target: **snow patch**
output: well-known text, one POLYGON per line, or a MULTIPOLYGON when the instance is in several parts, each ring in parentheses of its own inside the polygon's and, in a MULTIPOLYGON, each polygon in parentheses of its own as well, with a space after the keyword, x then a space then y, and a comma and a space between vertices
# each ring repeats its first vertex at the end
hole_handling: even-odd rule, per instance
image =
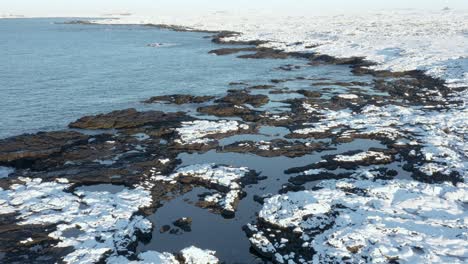
POLYGON ((197 164, 180 168, 174 173, 168 176, 161 175, 157 172, 152 176, 153 180, 170 182, 174 184, 182 180, 182 179, 193 178, 195 183, 203 185, 211 189, 214 185, 217 192, 211 195, 206 196, 204 200, 208 202, 213 202, 219 205, 220 207, 229 212, 234 212, 236 208, 236 205, 242 193, 242 186, 241 182, 242 178, 250 173, 249 169, 245 167, 231 167, 213 164, 197 164))
POLYGON ((249 128, 249 126, 235 121, 221 120, 217 121, 201 120, 192 121, 182 122, 182 127, 176 129, 180 137, 181 138, 175 141, 180 144, 205 144, 215 140, 206 137, 210 135, 223 134, 232 132, 240 130, 245 130, 249 128))
POLYGON ((368 159, 372 159, 378 161, 391 161, 393 157, 383 154, 385 153, 380 152, 370 151, 364 151, 366 152, 362 152, 352 155, 337 155, 332 159, 338 162, 354 162, 363 161, 368 159))
POLYGON ((468 185, 461 183, 457 186, 446 184, 427 184, 414 181, 403 180, 395 181, 353 179, 327 180, 319 183, 320 190, 293 192, 274 196, 266 200, 259 214, 262 223, 267 223, 271 232, 256 225, 248 225, 249 230, 254 233, 250 238, 251 243, 265 254, 277 254, 283 258, 298 249, 292 247, 288 249, 282 241, 286 236, 281 233, 294 230, 296 242, 317 252, 312 258, 295 255, 294 260, 304 258, 310 263, 338 262, 344 258, 354 263, 386 263, 393 260, 403 263, 463 263, 468 256, 467 213, 463 206, 468 200, 468 185), (276 231, 281 231, 273 236, 269 236, 276 231))
POLYGON ((44 182, 40 179, 20 178, 23 183, 11 185, 9 190, 0 189, 0 214, 17 213, 18 225, 36 225, 57 224, 56 230, 50 233, 49 236, 60 241, 55 247, 73 247, 74 251, 64 257, 64 263, 95 263, 108 255, 113 256, 120 252, 125 252, 128 246, 136 240, 136 232, 151 232, 151 222, 141 216, 135 214, 139 208, 150 206, 152 200, 149 192, 140 188, 132 189, 125 189, 119 193, 101 192, 96 192, 77 190, 73 193, 68 191, 71 186, 66 179, 60 179, 54 182, 44 182), (70 236, 66 231, 79 229, 76 235, 70 236))

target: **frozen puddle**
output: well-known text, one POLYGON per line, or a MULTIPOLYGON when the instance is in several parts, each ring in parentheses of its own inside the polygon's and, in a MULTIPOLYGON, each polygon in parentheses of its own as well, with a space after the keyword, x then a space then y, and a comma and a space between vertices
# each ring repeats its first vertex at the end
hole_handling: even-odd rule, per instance
POLYGON ((457 186, 446 184, 428 184, 405 180, 391 181, 356 178, 341 180, 332 180, 322 181, 317 185, 320 189, 313 191, 292 192, 274 196, 266 200, 259 214, 257 223, 248 225, 248 233, 252 244, 260 253, 280 263, 287 263, 292 260, 296 263, 324 263, 333 262, 366 263, 384 263, 395 261, 406 263, 464 263, 468 256, 468 243, 466 231, 468 227, 465 220, 468 216, 464 206, 467 201, 467 186, 461 183, 457 186))

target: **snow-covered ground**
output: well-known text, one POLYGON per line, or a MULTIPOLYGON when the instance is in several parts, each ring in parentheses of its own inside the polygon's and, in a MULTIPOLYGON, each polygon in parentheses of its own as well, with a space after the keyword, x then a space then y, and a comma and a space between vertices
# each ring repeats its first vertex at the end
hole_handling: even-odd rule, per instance
POLYGON ((445 79, 447 83, 454 87, 468 85, 468 12, 452 10, 430 11, 405 10, 395 10, 369 13, 321 16, 297 16, 255 11, 238 13, 230 12, 218 12, 200 15, 186 16, 163 16, 141 17, 136 15, 121 17, 117 19, 98 20, 97 23, 110 24, 164 24, 177 25, 204 30, 229 30, 243 33, 232 40, 265 40, 270 42, 264 45, 289 51, 312 51, 337 57, 364 57, 379 64, 372 68, 383 70, 401 71, 416 70, 423 70, 433 76, 445 79))
POLYGON ((218 134, 223 134, 233 132, 242 129, 246 130, 250 126, 235 121, 221 120, 217 121, 201 120, 197 120, 195 121, 191 121, 183 122, 181 128, 177 128, 176 130, 180 136, 180 140, 177 140, 178 143, 183 144, 205 144, 212 141, 214 140, 206 137, 211 135, 218 134))
POLYGON ((449 184, 428 184, 404 180, 394 181, 379 180, 373 181, 371 171, 357 172, 352 179, 322 181, 318 186, 320 190, 293 192, 274 196, 266 200, 259 214, 260 223, 256 225, 248 225, 251 233, 250 242, 264 254, 272 256, 279 263, 287 263, 291 260, 302 263, 341 263, 344 259, 348 263, 388 263, 396 260, 400 263, 465 263, 468 256, 467 229, 467 212, 463 205, 467 202, 466 184, 460 184, 456 187, 449 184), (309 255, 313 248, 317 253, 313 257, 309 255), (302 250, 290 245, 298 245, 302 250))
MULTIPOLYGON (((116 255, 119 251, 126 250, 129 245, 137 240, 136 232, 146 233, 151 231, 152 226, 151 222, 140 215, 135 215, 139 208, 150 206, 152 200, 149 192, 140 188, 130 190, 126 188, 118 193, 85 191, 79 188, 73 192, 67 191, 72 185, 65 179, 60 179, 54 182, 44 182, 40 179, 21 178, 22 183, 12 185, 9 190, 0 189, 0 215, 16 213, 19 225, 36 225, 57 224, 56 230, 47 235, 59 241, 56 247, 74 247, 73 251, 63 258, 65 263, 95 263, 107 255, 116 255)), ((27 239, 23 243, 31 243, 33 239, 27 239)))

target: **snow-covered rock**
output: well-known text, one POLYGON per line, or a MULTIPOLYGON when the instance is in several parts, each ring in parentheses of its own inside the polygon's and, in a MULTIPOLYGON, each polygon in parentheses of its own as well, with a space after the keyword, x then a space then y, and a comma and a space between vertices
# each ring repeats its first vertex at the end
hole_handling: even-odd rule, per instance
POLYGON ((468 109, 451 109, 439 111, 424 109, 420 107, 408 107, 392 105, 381 106, 367 105, 359 112, 353 112, 347 109, 337 111, 331 110, 319 110, 320 122, 304 124, 305 128, 294 130, 293 133, 303 135, 318 133, 325 133, 332 130, 341 137, 347 137, 351 134, 367 136, 372 135, 393 140, 400 138, 405 138, 413 144, 421 147, 418 154, 426 157, 426 163, 417 166, 419 171, 431 177, 435 172, 447 175, 456 172, 467 180, 468 170, 468 146, 465 141, 468 136, 468 109))
POLYGON ((218 204, 221 208, 227 212, 233 213, 235 210, 241 195, 243 186, 242 181, 245 176, 252 175, 252 171, 245 167, 234 167, 212 164, 196 164, 180 168, 172 174, 167 176, 163 175, 153 175, 153 179, 157 181, 164 181, 172 183, 176 183, 182 181, 187 182, 187 180, 195 184, 202 185, 210 189, 214 187, 215 193, 204 197, 204 201, 218 204))
POLYGON ((391 156, 385 154, 381 152, 371 151, 366 151, 364 152, 360 152, 356 154, 352 155, 336 155, 333 159, 334 161, 341 162, 355 162, 362 161, 368 159, 372 159, 378 161, 390 161, 392 160, 391 156))
POLYGON ((319 190, 294 192, 274 196, 266 200, 262 209, 259 213, 259 224, 248 226, 251 242, 261 253, 276 257, 278 263, 286 262, 291 253, 295 253, 293 259, 297 262, 303 258, 309 263, 347 262, 352 263, 387 263, 393 260, 403 263, 464 263, 468 255, 467 225, 468 214, 464 206, 468 199, 468 185, 461 183, 457 186, 449 184, 427 184, 414 181, 402 180, 398 181, 372 180, 351 178, 344 180, 329 180, 321 182, 319 190), (313 249, 317 254, 310 255, 313 249))
POLYGON ((237 121, 220 120, 218 121, 201 120, 192 121, 182 122, 182 127, 176 129, 177 133, 179 134, 180 138, 175 141, 181 144, 205 144, 214 140, 206 137, 208 136, 219 134, 224 134, 233 132, 241 130, 245 130, 249 129, 249 125, 242 124, 237 121))
POLYGON ((194 246, 190 246, 181 250, 179 255, 183 257, 183 261, 181 262, 176 258, 174 254, 166 252, 161 253, 156 251, 146 251, 141 253, 137 255, 138 260, 130 260, 123 256, 113 256, 107 259, 107 263, 112 264, 219 264, 219 259, 215 256, 216 252, 214 251, 201 249, 194 246))
POLYGON ((219 261, 217 257, 215 257, 215 251, 207 250, 203 250, 193 246, 192 246, 182 250, 181 253, 184 259, 186 264, 215 264, 219 263, 219 261))
POLYGON ((73 247, 73 251, 64 257, 64 263, 95 263, 107 256, 115 255, 119 252, 126 251, 129 244, 137 241, 136 232, 146 233, 150 232, 152 226, 149 220, 135 214, 140 208, 150 206, 152 199, 149 192, 140 188, 132 189, 124 188, 121 192, 113 193, 102 191, 96 192, 77 189, 74 193, 67 191, 71 186, 65 178, 52 182, 44 182, 40 179, 20 178, 23 183, 11 185, 9 190, 0 189, 0 214, 17 213, 18 225, 36 225, 57 224, 57 229, 48 235, 60 242, 55 247, 73 247), (68 234, 75 229, 74 235, 68 234))

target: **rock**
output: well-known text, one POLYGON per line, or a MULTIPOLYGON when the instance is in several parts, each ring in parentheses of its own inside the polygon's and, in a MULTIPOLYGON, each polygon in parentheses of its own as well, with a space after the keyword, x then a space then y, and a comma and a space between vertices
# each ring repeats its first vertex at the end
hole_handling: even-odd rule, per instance
POLYGON ((254 85, 256 86, 251 86, 247 88, 250 90, 266 89, 270 89, 276 87, 273 85, 254 85))
POLYGON ((269 100, 268 96, 259 94, 255 95, 252 95, 244 91, 232 91, 227 95, 217 100, 214 102, 223 103, 230 103, 235 105, 248 104, 249 104, 255 107, 259 107, 268 103, 270 101, 269 100))
POLYGON ((354 151, 349 151, 339 155, 329 155, 323 156, 321 161, 311 165, 302 167, 294 168, 289 169, 285 171, 286 174, 302 172, 308 170, 325 168, 323 169, 334 170, 340 168, 351 170, 355 170, 361 166, 366 166, 382 164, 387 164, 391 163, 394 159, 392 153, 388 150, 374 149, 372 148, 367 151, 358 150, 354 151))
POLYGON ((169 225, 163 225, 159 230, 160 233, 164 233, 168 232, 171 228, 169 225))
POLYGON ((210 54, 214 54, 220 56, 225 55, 229 55, 241 52, 245 52, 256 51, 256 48, 224 48, 220 49, 212 50, 208 53, 210 54))
POLYGON ((297 90, 297 93, 304 95, 305 97, 316 98, 321 97, 321 93, 317 91, 313 91, 301 89, 302 90, 297 90))
POLYGON ((243 55, 238 56, 238 58, 249 59, 287 59, 289 56, 289 54, 285 52, 267 48, 259 48, 256 53, 249 54, 243 55))
POLYGON ((94 116, 86 116, 81 118, 76 121, 69 124, 69 128, 92 129, 111 129, 134 128, 148 125, 157 126, 165 126, 178 123, 182 121, 186 121, 194 119, 189 117, 182 112, 172 113, 166 113, 159 111, 155 111, 139 112, 133 108, 115 111, 105 114, 101 114, 94 116))
POLYGON ((35 134, 26 134, 1 140, 0 141, 0 164, 12 164, 20 167, 39 159, 43 159, 60 152, 67 148, 87 142, 89 136, 73 131, 58 131, 54 132, 42 132, 35 134))
POLYGON ((240 117, 247 121, 251 121, 259 118, 255 118, 260 112, 248 108, 243 106, 222 103, 222 104, 213 105, 205 106, 197 108, 197 111, 201 113, 212 115, 220 117, 240 117))
POLYGON ((229 86, 239 86, 248 85, 246 83, 242 82, 231 82, 230 81, 229 86))
POLYGON ((197 104, 206 102, 211 100, 215 98, 214 96, 194 96, 190 95, 174 94, 175 95, 171 95, 155 96, 142 102, 145 103, 166 102, 175 104, 179 105, 184 104, 193 103, 197 104))
POLYGON ((293 142, 281 139, 275 139, 270 141, 262 141, 258 142, 250 141, 241 141, 230 144, 218 149, 217 152, 252 153, 259 156, 266 157, 275 157, 280 156, 291 157, 300 157, 311 153, 317 151, 322 151, 328 149, 325 145, 321 143, 305 143, 298 141, 293 142))
POLYGON ((191 232, 191 230, 192 218, 188 217, 183 217, 173 222, 173 225, 180 228, 182 230, 186 232, 191 232))

